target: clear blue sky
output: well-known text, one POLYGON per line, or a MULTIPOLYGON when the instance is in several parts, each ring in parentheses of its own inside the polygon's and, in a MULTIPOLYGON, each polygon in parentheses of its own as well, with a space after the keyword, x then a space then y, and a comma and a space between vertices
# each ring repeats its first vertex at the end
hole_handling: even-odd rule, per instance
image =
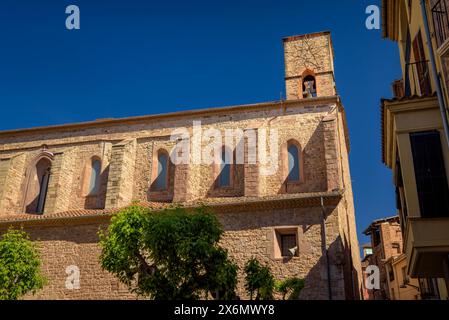
POLYGON ((379 106, 381 97, 391 97, 390 82, 400 76, 399 58, 396 44, 382 39, 380 31, 370 31, 365 28, 365 8, 371 4, 380 5, 380 0, 354 0, 276 1, 254 0, 203 1, 85 0, 58 1, 42 0, 3 0, 0 7, 0 130, 93 120, 98 118, 121 117, 190 109, 278 100, 284 90, 282 37, 325 30, 332 31, 335 53, 337 88, 346 108, 352 148, 350 157, 360 243, 367 240, 360 233, 375 218, 393 215, 395 211, 391 174, 381 163, 379 106), (70 4, 78 5, 81 12, 81 30, 70 31, 65 28, 65 7, 70 4))

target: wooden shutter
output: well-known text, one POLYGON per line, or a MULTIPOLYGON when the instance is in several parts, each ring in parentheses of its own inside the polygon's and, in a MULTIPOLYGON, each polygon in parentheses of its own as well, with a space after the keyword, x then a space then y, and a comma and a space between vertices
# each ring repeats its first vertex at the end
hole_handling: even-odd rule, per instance
POLYGON ((429 70, 428 65, 425 54, 421 31, 418 31, 417 35, 413 41, 413 51, 415 60, 415 64, 421 95, 426 95, 430 94, 430 85, 429 70))

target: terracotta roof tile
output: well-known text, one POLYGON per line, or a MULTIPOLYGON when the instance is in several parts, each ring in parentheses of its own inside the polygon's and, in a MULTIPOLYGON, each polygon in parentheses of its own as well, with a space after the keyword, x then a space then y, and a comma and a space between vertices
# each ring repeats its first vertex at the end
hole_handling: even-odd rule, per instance
MULTIPOLYGON (((252 205, 260 207, 275 207, 275 203, 289 202, 298 205, 305 205, 310 204, 315 205, 319 205, 319 199, 322 198, 326 201, 339 201, 344 191, 342 190, 335 190, 331 192, 325 192, 294 194, 289 194, 261 197, 213 198, 183 203, 182 205, 187 208, 193 208, 200 205, 204 205, 216 208, 223 208, 222 212, 232 212, 252 205)), ((120 208, 110 209, 88 210, 83 209, 77 210, 73 210, 49 214, 6 214, 0 215, 0 224, 40 221, 59 220, 67 220, 67 219, 108 217, 123 210, 125 207, 120 208)), ((147 202, 136 202, 138 205, 155 210, 161 210, 176 205, 175 203, 159 202, 147 202)))

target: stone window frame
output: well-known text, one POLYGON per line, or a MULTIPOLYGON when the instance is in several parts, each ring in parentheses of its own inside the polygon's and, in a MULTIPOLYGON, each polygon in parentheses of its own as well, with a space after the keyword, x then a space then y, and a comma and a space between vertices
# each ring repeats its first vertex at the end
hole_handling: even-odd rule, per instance
POLYGON ((103 163, 101 157, 97 155, 92 155, 85 163, 85 164, 83 172, 83 177, 82 181, 81 190, 82 196, 86 198, 89 197, 96 197, 100 194, 101 182, 101 176, 103 169, 103 163), (95 161, 99 161, 100 165, 100 171, 98 174, 97 180, 98 186, 95 192, 89 192, 90 184, 93 172, 93 165, 95 161))
POLYGON ((154 153, 153 151, 152 164, 151 176, 150 187, 150 192, 155 193, 168 192, 170 188, 170 173, 172 162, 171 164, 170 154, 167 149, 163 147, 159 147, 154 153), (166 175, 166 181, 165 188, 160 189, 155 186, 155 183, 157 178, 159 162, 159 157, 161 153, 165 154, 167 156, 166 175))
POLYGON ((276 260, 282 260, 298 258, 300 253, 300 234, 298 226, 285 226, 281 227, 277 227, 273 228, 272 232, 273 246, 273 258, 276 260), (296 238, 296 245, 297 249, 295 255, 291 256, 282 256, 282 236, 286 235, 294 235, 296 238))
POLYGON ((288 186, 297 186, 301 185, 305 183, 304 166, 304 151, 299 142, 296 139, 292 138, 282 144, 281 149, 282 171, 282 180, 287 187, 288 192, 288 186), (289 172, 288 153, 288 149, 292 144, 298 148, 299 164, 299 180, 295 181, 288 181, 289 172))
MULTIPOLYGON (((31 181, 31 178, 36 169, 37 164, 43 159, 47 159, 51 164, 50 169, 53 164, 54 160, 54 154, 46 150, 43 150, 36 156, 31 160, 26 169, 25 174, 25 178, 24 183, 22 189, 21 212, 26 213, 28 193, 31 181)), ((45 214, 45 206, 43 210, 41 214, 45 214)), ((38 214, 36 213, 29 213, 32 214, 38 214)), ((50 171, 51 173, 51 168, 50 171)), ((48 188, 47 191, 48 193, 48 188)))

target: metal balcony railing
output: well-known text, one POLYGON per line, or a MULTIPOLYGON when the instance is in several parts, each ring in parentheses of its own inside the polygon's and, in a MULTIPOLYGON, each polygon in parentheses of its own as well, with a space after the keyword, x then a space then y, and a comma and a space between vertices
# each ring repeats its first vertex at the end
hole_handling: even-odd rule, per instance
POLYGON ((414 95, 423 96, 431 94, 430 70, 429 65, 429 61, 419 61, 415 62, 406 64, 405 73, 405 96, 412 96, 414 95))
POLYGON ((438 47, 440 47, 446 40, 449 36, 449 16, 447 8, 448 7, 447 0, 437 0, 431 8, 433 24, 434 24, 435 35, 438 47))

